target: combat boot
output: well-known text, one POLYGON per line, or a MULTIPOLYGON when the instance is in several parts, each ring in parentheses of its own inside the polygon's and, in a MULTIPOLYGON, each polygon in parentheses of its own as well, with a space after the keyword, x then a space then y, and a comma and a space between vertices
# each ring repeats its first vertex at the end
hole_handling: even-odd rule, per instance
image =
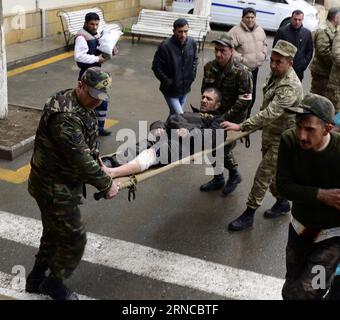
POLYGON ((235 231, 240 231, 249 228, 253 225, 254 221, 254 215, 256 210, 251 208, 247 207, 247 209, 243 212, 241 216, 229 223, 228 228, 228 230, 235 231))
POLYGON ((291 210, 290 204, 287 199, 277 199, 276 203, 274 204, 272 208, 265 211, 264 213, 264 217, 269 218, 276 218, 287 213, 291 210))
POLYGON ((227 182, 222 191, 223 195, 225 196, 233 192, 237 187, 237 186, 241 181, 242 180, 240 174, 237 169, 233 169, 235 170, 230 170, 229 174, 229 178, 227 182))
POLYGON ((26 280, 25 291, 29 293, 40 293, 39 286, 43 281, 47 278, 45 274, 49 266, 40 264, 35 263, 35 264, 32 270, 28 275, 26 280))
POLYGON ((327 295, 327 299, 332 300, 340 300, 340 275, 336 275, 334 278, 329 294, 327 295))
POLYGON ((77 295, 70 289, 65 286, 61 280, 55 277, 51 274, 40 284, 39 288, 41 293, 49 296, 54 300, 79 300, 77 295))
POLYGON ((207 183, 204 184, 200 186, 200 191, 205 192, 207 192, 215 190, 222 189, 225 183, 224 175, 222 174, 218 174, 220 175, 215 175, 214 178, 207 183))

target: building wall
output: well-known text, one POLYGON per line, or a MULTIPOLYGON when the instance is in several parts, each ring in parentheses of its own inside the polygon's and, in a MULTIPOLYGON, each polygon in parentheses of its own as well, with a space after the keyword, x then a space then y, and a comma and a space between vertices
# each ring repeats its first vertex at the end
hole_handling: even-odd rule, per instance
MULTIPOLYGON (((83 4, 69 5, 61 7, 61 6, 46 9, 46 32, 47 36, 54 35, 62 32, 62 27, 58 13, 60 10, 69 11, 74 11, 98 6, 103 10, 105 22, 109 22, 137 16, 140 10, 140 0, 107 0, 105 1, 94 1, 83 4)), ((5 14, 4 21, 5 39, 6 45, 40 38, 42 34, 41 27, 41 13, 36 9, 30 10, 23 9, 23 7, 18 7, 17 13, 5 14)), ((80 1, 74 0, 72 1, 68 1, 68 3, 75 3, 80 1)), ((13 6, 11 10, 13 11, 13 6)))
POLYGON ((326 9, 328 9, 332 7, 340 7, 340 0, 324 0, 324 4, 326 9))

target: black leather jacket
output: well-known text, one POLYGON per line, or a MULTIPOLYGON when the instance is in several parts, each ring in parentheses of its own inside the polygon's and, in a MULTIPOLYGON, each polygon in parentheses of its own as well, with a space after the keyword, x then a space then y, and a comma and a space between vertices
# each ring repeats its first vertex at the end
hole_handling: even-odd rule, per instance
POLYGON ((195 80, 197 69, 197 47, 193 38, 189 37, 184 45, 181 45, 173 36, 165 40, 160 44, 154 56, 152 67, 152 69, 155 75, 160 81, 160 90, 165 96, 176 97, 187 94, 190 91, 192 82, 195 80))
POLYGON ((302 26, 300 28, 296 29, 291 26, 291 23, 278 30, 276 34, 274 39, 273 46, 274 47, 276 43, 279 39, 285 40, 293 44, 298 49, 294 59, 293 67, 295 71, 300 72, 306 70, 313 56, 313 52, 314 48, 311 32, 306 28, 302 26))

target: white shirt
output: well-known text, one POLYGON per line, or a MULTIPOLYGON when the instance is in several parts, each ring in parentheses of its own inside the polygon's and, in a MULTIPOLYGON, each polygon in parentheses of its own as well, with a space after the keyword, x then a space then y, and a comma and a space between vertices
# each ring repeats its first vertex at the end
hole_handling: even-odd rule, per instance
POLYGON ((98 63, 99 61, 99 56, 92 55, 87 53, 89 49, 87 42, 85 38, 86 37, 79 35, 75 40, 75 45, 74 58, 76 62, 78 62, 88 64, 98 63))

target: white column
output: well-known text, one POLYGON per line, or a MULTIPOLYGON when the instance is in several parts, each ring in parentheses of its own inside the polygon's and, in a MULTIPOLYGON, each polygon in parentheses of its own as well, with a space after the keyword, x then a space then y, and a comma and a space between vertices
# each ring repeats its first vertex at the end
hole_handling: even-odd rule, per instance
POLYGON ((7 80, 7 67, 6 58, 5 43, 4 26, 3 11, 3 7, 2 0, 0 0, 0 119, 4 119, 7 117, 8 111, 8 103, 7 80))

